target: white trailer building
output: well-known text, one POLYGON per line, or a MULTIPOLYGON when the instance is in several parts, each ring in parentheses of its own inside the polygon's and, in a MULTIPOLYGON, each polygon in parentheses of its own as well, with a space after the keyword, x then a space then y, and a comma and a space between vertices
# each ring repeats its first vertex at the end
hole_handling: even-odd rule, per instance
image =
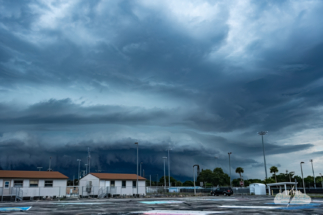
POLYGON ((68 177, 59 172, 53 171, 48 172, 46 171, 30 171, 0 170, 0 194, 3 196, 11 196, 16 195, 20 197, 51 197, 56 196, 58 197, 67 195, 66 194, 67 181, 68 177))
POLYGON ((146 195, 146 187, 145 178, 138 176, 138 186, 137 183, 137 176, 136 174, 102 173, 91 173, 80 179, 79 195, 83 196, 94 196, 103 197, 109 195, 107 194, 114 195, 134 195, 132 194, 146 195))

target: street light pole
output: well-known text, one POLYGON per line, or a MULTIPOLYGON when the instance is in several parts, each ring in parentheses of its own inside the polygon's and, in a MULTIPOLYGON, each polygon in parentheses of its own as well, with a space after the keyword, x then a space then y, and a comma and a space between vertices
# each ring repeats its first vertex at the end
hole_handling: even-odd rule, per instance
POLYGON ((263 136, 267 134, 269 132, 267 131, 261 131, 257 133, 262 136, 262 141, 263 149, 264 163, 266 180, 267 178, 267 172, 266 165, 265 152, 264 145, 263 136))
POLYGON ((80 163, 81 159, 77 159, 78 163, 79 161, 78 174, 78 182, 80 178, 80 163))
POLYGON ((230 155, 233 153, 231 152, 228 153, 229 157, 229 165, 230 179, 230 187, 232 187, 231 176, 231 168, 230 159, 230 155))
POLYGON ((166 190, 166 180, 165 167, 165 162, 167 158, 168 157, 163 157, 164 161, 164 186, 166 190))
POLYGON ((85 174, 86 176, 87 174, 87 168, 88 164, 85 164, 86 169, 85 174))
POLYGON ((170 150, 168 147, 168 172, 169 180, 168 178, 169 184, 169 189, 171 187, 170 180, 170 157, 169 150, 170 150))
POLYGON ((137 179, 136 183, 137 191, 137 197, 138 195, 138 154, 139 146, 138 142, 135 142, 135 143, 137 146, 137 179))
POLYGON ((322 187, 323 189, 323 184, 322 175, 323 174, 319 173, 321 177, 321 181, 322 187))
POLYGON ((316 185, 314 172, 313 163, 313 159, 310 159, 311 165, 312 163, 312 168, 314 181, 314 187, 316 190, 316 185))
POLYGON ((301 170, 302 177, 303 185, 304 194, 306 194, 305 186, 304 179, 303 175, 302 164, 304 164, 304 162, 300 162, 301 170))
POLYGON ((196 191, 195 182, 195 177, 194 166, 196 165, 193 165, 193 176, 194 190, 194 195, 196 195, 196 191))

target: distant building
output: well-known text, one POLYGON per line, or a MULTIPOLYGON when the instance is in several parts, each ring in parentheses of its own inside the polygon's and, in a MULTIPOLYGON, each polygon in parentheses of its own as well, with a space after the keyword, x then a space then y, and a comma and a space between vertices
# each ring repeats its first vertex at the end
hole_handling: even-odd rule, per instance
POLYGON ((84 196, 94 196, 103 197, 109 194, 112 195, 130 195, 137 194, 137 185, 138 187, 138 194, 142 195, 146 195, 146 182, 145 184, 146 179, 138 175, 138 186, 137 183, 137 174, 129 174, 107 173, 91 173, 80 179, 79 187, 79 195, 84 196))
POLYGON ((11 196, 18 195, 21 197, 28 197, 59 196, 65 196, 66 194, 67 181, 68 177, 64 175, 59 172, 53 171, 26 171, 4 170, 0 170, 0 189, 2 196, 11 196))

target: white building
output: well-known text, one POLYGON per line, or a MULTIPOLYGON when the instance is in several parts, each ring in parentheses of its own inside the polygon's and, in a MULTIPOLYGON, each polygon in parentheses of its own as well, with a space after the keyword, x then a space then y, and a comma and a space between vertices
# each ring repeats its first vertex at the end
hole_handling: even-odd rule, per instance
POLYGON ((256 195, 266 195, 266 185, 261 183, 254 183, 249 185, 250 189, 250 194, 252 194, 252 193, 256 195))
POLYGON ((138 187, 137 184, 137 176, 136 174, 100 173, 91 173, 80 179, 79 190, 79 195, 84 196, 96 196, 103 197, 109 194, 114 195, 118 194, 119 195, 134 195, 132 194, 146 195, 146 182, 145 184, 146 179, 142 177, 138 176, 138 187))
POLYGON ((2 196, 7 196, 18 195, 21 197, 42 197, 65 196, 66 194, 67 181, 68 177, 58 172, 53 171, 49 172, 45 171, 30 171, 0 170, 0 189, 2 196))

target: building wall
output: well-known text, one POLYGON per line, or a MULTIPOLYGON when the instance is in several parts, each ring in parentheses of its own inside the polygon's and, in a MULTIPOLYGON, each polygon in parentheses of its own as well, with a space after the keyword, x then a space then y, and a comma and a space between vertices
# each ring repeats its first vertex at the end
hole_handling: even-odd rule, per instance
MULTIPOLYGON (((111 194, 128 195, 130 195, 137 194, 137 188, 132 186, 133 184, 133 180, 126 180, 126 187, 122 187, 122 180, 114 180, 115 182, 115 186, 113 187, 110 186, 111 182, 111 180, 101 180, 98 178, 90 174, 88 174, 88 175, 81 179, 80 180, 79 195, 85 196, 92 195, 98 195, 101 193, 105 193, 107 192, 111 194), (92 181, 92 186, 90 191, 90 189, 86 190, 86 187, 89 181, 92 181)), ((146 195, 146 192, 145 181, 138 181, 138 194, 143 195, 146 195)))
MULTIPOLYGON (((66 194, 67 179, 31 179, 32 180, 38 180, 38 187, 30 187, 30 179, 13 179, 9 179, 9 181, 11 182, 10 187, 14 187, 14 181, 17 180, 23 180, 23 185, 20 189, 22 192, 23 197, 45 196, 65 196, 66 194), (45 180, 52 180, 53 182, 53 187, 45 187, 45 180)), ((1 186, 3 186, 3 181, 7 181, 8 179, 1 179, 0 180, 2 180, 1 186)))
POLYGON ((89 174, 84 177, 80 179, 79 190, 79 195, 85 196, 92 195, 98 195, 98 194, 100 187, 100 180, 96 177, 90 174, 89 174), (92 186, 91 190, 88 190, 87 192, 86 188, 87 184, 91 181, 92 182, 92 186), (89 191, 91 192, 88 192, 89 191))

